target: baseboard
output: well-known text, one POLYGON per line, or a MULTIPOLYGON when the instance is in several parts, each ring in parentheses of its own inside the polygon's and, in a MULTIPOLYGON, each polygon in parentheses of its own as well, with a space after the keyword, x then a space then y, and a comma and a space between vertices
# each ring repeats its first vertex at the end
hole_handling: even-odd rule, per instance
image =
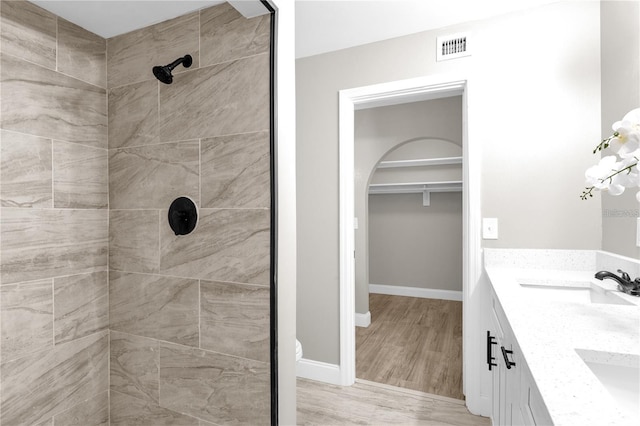
POLYGON ((383 294, 401 296, 436 299, 459 301, 463 300, 462 291, 458 291, 435 289, 430 289, 413 287, 401 286, 380 285, 376 284, 369 284, 369 292, 376 294, 383 294))
POLYGON ((321 382, 337 385, 341 385, 340 369, 338 365, 302 358, 296 365, 296 373, 298 377, 304 378, 321 382))
POLYGON ((355 313, 355 325, 358 327, 364 327, 364 328, 368 327, 371 323, 371 315, 369 310, 365 314, 355 313))

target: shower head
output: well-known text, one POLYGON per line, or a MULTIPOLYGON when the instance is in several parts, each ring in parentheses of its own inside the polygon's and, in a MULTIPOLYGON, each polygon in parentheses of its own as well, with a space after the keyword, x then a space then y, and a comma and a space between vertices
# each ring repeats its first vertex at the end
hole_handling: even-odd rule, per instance
POLYGON ((171 84, 173 80, 172 71, 173 69, 182 63, 185 68, 189 68, 192 64, 192 57, 189 55, 185 55, 184 57, 180 58, 169 64, 164 66, 155 66, 152 70, 154 75, 157 79, 163 83, 167 84, 171 84))

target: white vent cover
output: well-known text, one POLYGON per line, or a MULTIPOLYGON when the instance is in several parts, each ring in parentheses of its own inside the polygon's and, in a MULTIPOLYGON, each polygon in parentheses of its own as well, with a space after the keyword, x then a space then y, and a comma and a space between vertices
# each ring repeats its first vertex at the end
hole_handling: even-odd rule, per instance
POLYGON ((469 38, 467 33, 461 33, 457 34, 440 37, 437 37, 437 51, 436 57, 437 61, 448 60, 471 55, 469 48, 469 38))

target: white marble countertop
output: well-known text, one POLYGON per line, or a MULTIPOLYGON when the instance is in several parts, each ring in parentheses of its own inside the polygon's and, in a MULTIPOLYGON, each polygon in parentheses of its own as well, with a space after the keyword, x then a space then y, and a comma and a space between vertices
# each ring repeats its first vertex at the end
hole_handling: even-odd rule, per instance
MULTIPOLYGON (((555 286, 573 286, 588 285, 593 282, 611 289, 617 288, 612 280, 597 281, 594 277, 595 263, 592 270, 558 270, 533 267, 519 268, 504 262, 488 262, 485 269, 532 375, 555 425, 638 425, 638 419, 632 420, 619 410, 612 397, 579 356, 577 350, 588 356, 594 357, 603 356, 602 352, 620 354, 615 356, 621 364, 637 365, 640 354, 640 305, 640 299, 622 294, 627 300, 632 301, 635 305, 618 305, 562 300, 552 300, 534 295, 519 284, 526 281, 541 285, 548 279, 555 286)), ((582 265, 573 269, 588 269, 582 265)))

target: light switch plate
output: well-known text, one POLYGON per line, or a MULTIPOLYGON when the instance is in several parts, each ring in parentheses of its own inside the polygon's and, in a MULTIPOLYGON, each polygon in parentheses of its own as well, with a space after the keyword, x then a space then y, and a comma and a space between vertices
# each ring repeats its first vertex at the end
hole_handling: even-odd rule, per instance
POLYGON ((498 239, 498 218, 483 218, 482 227, 482 238, 486 240, 492 239, 493 241, 498 239))

